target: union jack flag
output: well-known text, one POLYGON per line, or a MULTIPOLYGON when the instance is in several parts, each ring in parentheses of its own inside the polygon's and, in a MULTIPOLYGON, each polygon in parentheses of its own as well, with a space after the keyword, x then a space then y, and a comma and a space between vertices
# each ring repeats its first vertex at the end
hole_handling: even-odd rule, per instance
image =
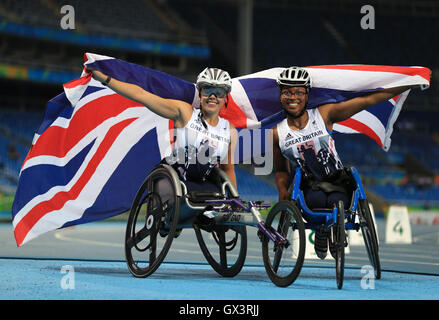
MULTIPOLYGON (((150 112, 147 108, 121 96, 93 79, 84 69, 82 77, 64 85, 64 92, 48 102, 43 122, 35 135, 32 146, 22 166, 12 212, 15 239, 18 246, 46 232, 69 226, 103 219, 120 214, 128 210, 140 184, 152 168, 172 150, 173 136, 172 131, 173 123, 150 112)), ((408 85, 429 86, 430 70, 422 67, 403 67, 352 65, 306 67, 313 79, 313 88, 310 93, 309 108, 313 108, 325 103, 342 101, 376 89, 408 85)), ((227 108, 223 108, 220 115, 230 121, 236 128, 262 129, 271 127, 283 119, 284 115, 280 104, 276 78, 283 68, 274 68, 241 77, 234 78, 227 108)), ((85 57, 85 66, 90 66, 119 80, 136 84, 143 88, 164 98, 179 99, 199 108, 198 93, 194 84, 158 71, 109 57, 87 53, 85 57)), ((390 137, 393 125, 409 92, 407 91, 397 97, 361 112, 346 121, 334 125, 334 131, 349 133, 363 133, 373 139, 386 150, 390 147, 390 137)))

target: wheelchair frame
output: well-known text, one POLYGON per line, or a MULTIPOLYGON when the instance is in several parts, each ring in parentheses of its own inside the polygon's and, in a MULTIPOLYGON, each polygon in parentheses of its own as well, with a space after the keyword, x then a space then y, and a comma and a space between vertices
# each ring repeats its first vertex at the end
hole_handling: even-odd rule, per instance
POLYGON ((291 197, 293 204, 297 207, 305 221, 305 229, 317 230, 323 227, 330 232, 330 240, 334 245, 335 251, 337 288, 341 289, 343 284, 344 272, 344 250, 348 243, 347 243, 345 230, 353 230, 357 231, 362 230, 363 236, 370 261, 375 270, 375 275, 376 279, 380 279, 381 275, 381 270, 378 252, 378 242, 375 228, 369 207, 367 198, 358 172, 354 167, 350 167, 349 172, 355 182, 356 187, 352 194, 350 208, 345 210, 342 202, 338 203, 333 209, 318 209, 312 210, 306 205, 303 193, 300 187, 302 178, 302 173, 300 168, 296 168, 291 197))
MULTIPOLYGON (((337 210, 333 209, 325 209, 321 211, 313 210, 309 209, 305 202, 303 193, 300 188, 302 177, 302 173, 300 169, 296 167, 291 198, 292 200, 296 201, 302 211, 303 218, 310 223, 305 224, 306 228, 309 229, 315 230, 320 226, 318 224, 324 217, 326 226, 329 227, 337 222, 337 210)), ((351 199, 351 205, 348 211, 352 212, 353 216, 350 216, 347 212, 348 223, 345 224, 347 230, 354 230, 358 231, 359 225, 354 223, 355 213, 357 210, 358 204, 360 199, 365 200, 367 198, 357 170, 353 167, 351 167, 350 172, 356 183, 356 188, 353 192, 351 199)))
POLYGON ((237 276, 244 264, 247 250, 247 226, 256 227, 262 244, 262 255, 267 275, 276 286, 285 287, 291 285, 299 275, 304 262, 305 250, 305 229, 318 230, 323 225, 331 231, 331 238, 336 250, 336 270, 337 288, 342 289, 344 274, 344 250, 347 245, 345 231, 361 229, 369 258, 375 270, 376 280, 381 277, 377 237, 366 196, 358 173, 355 168, 349 168, 356 185, 352 197, 351 206, 346 212, 341 201, 335 208, 321 211, 310 210, 306 205, 300 186, 302 174, 298 168, 294 178, 291 200, 277 202, 270 211, 265 221, 259 211, 264 205, 258 202, 245 202, 240 199, 237 191, 224 172, 215 167, 222 181, 221 192, 200 202, 191 201, 186 185, 181 181, 172 167, 161 163, 148 176, 140 187, 133 202, 127 224, 125 239, 126 262, 130 272, 136 277, 144 278, 154 273, 165 258, 174 238, 179 237, 178 229, 190 228, 194 229, 201 250, 207 261, 217 273, 225 277, 237 276), (210 233, 219 247, 219 261, 214 258, 205 242, 201 230, 210 233), (213 210, 219 214, 208 221, 214 223, 208 227, 197 220, 205 210, 213 210), (241 246, 237 260, 232 264, 227 260, 227 253, 235 248, 239 237, 241 246), (131 251, 135 249, 140 252, 149 250, 149 260, 136 260, 131 251), (160 194, 160 185, 163 181, 167 181, 167 192, 172 194, 160 194), (145 222, 140 223, 140 230, 136 230, 139 214, 144 214, 145 222), (232 241, 225 241, 227 231, 236 232, 232 241), (158 234, 165 239, 163 247, 158 250, 158 234), (146 245, 140 249, 138 244, 146 239, 146 245), (186 205, 185 209, 180 211, 182 204, 186 205), (287 270, 287 274, 282 274, 283 270, 287 270), (296 235, 293 242, 292 234, 296 235))
MULTIPOLYGON (((264 205, 257 202, 250 202, 246 203, 240 199, 237 190, 223 171, 217 168, 214 169, 221 179, 221 194, 216 195, 199 203, 191 201, 185 183, 181 181, 173 168, 165 164, 159 164, 148 176, 142 184, 133 202, 127 224, 125 240, 125 251, 127 264, 130 271, 135 277, 146 277, 155 272, 165 258, 173 240, 179 235, 177 230, 187 228, 194 228, 200 248, 208 262, 216 272, 225 277, 232 277, 238 274, 245 263, 247 240, 246 226, 257 227, 259 237, 276 243, 277 246, 286 247, 290 245, 289 241, 278 231, 266 225, 259 211, 264 205), (219 247, 219 261, 213 257, 205 243, 201 230, 210 232, 219 247), (213 226, 205 226, 197 220, 206 209, 213 210, 219 214, 213 219, 213 226), (241 246, 238 257, 234 264, 228 264, 227 253, 233 249, 237 243, 239 235, 241 239, 241 246), (135 248, 139 252, 149 250, 149 261, 137 261, 132 252, 135 248), (167 187, 172 194, 166 201, 166 195, 157 193, 155 189, 159 190, 162 182, 167 180, 167 187), (141 226, 140 230, 136 230, 139 213, 145 211, 145 223, 141 226), (157 234, 166 238, 162 250, 157 250, 157 234), (230 241, 226 241, 225 233, 230 231, 235 232, 234 238, 230 241), (137 245, 147 238, 147 243, 142 249, 137 245), (160 176, 165 180, 160 180, 155 176, 160 176), (143 263, 145 267, 139 265, 143 263)), ((299 266, 296 270, 297 276, 303 263, 299 260, 299 266)), ((300 257, 304 258, 304 248, 301 247, 300 257)), ((304 229, 302 224, 301 233, 304 240, 304 229)))

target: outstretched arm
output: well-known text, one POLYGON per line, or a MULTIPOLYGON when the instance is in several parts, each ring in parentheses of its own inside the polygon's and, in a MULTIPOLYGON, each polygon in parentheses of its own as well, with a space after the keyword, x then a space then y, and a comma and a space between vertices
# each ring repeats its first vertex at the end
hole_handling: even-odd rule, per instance
POLYGON ((357 113, 372 106, 388 100, 413 87, 411 86, 403 86, 399 87, 390 88, 368 93, 362 96, 358 97, 342 102, 323 105, 318 108, 325 122, 328 129, 331 130, 334 123, 340 122, 348 119, 357 113))
MULTIPOLYGON (((117 93, 129 99, 139 103, 145 106, 153 112, 160 116, 174 121, 176 127, 183 127, 190 118, 192 114, 193 110, 192 106, 185 102, 171 99, 165 99, 146 91, 142 88, 136 85, 124 82, 111 78, 107 86, 117 93)), ((87 70, 93 73, 93 78, 103 83, 107 78, 108 76, 97 70, 91 69, 87 70)))

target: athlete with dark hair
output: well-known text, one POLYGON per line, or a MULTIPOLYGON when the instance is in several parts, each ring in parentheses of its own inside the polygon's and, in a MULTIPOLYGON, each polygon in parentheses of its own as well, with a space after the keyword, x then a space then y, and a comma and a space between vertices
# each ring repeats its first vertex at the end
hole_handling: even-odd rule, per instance
POLYGON ((225 172, 236 187, 236 178, 233 160, 233 153, 237 137, 237 131, 228 120, 218 117, 222 107, 227 104, 228 95, 231 90, 231 77, 226 71, 216 68, 206 68, 197 77, 196 86, 199 92, 200 104, 200 109, 193 108, 190 104, 183 101, 163 98, 151 93, 136 85, 120 81, 104 74, 98 70, 88 69, 96 80, 102 82, 117 93, 129 99, 140 103, 158 115, 174 121, 176 133, 176 139, 173 154, 169 157, 162 159, 173 166, 179 174, 182 180, 203 183, 209 180, 212 169, 217 165, 225 172))
MULTIPOLYGON (((350 202, 350 196, 346 187, 347 178, 340 158, 335 148, 335 144, 332 134, 333 124, 346 120, 362 110, 390 99, 411 88, 410 86, 391 88, 376 91, 338 103, 332 103, 321 105, 313 109, 307 109, 308 98, 312 85, 312 80, 309 74, 305 69, 297 67, 290 67, 282 71, 277 80, 280 92, 280 100, 286 115, 286 119, 276 125, 273 129, 274 142, 273 147, 274 162, 276 173, 276 183, 279 194, 279 200, 289 200, 291 196, 289 190, 291 179, 289 165, 297 166, 303 171, 304 181, 301 187, 304 193, 305 201, 310 209, 323 208, 333 208, 338 201, 342 200, 346 209, 350 202)), ((328 235, 321 230, 317 230, 315 236, 315 249, 318 256, 322 259, 326 258, 328 245, 328 235)))

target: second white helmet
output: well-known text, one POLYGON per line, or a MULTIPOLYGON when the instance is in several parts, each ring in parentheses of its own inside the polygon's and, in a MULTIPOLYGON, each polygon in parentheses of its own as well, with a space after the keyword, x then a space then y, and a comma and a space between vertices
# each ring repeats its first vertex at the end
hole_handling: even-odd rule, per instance
POLYGON ((298 67, 290 67, 283 70, 278 77, 277 80, 278 85, 289 86, 295 87, 300 86, 306 87, 309 90, 312 86, 312 81, 308 71, 302 68, 298 67))
POLYGON ((196 86, 199 91, 206 86, 211 86, 220 87, 225 89, 227 93, 230 93, 232 85, 231 77, 230 77, 229 73, 221 69, 217 68, 206 68, 197 76, 196 86))

